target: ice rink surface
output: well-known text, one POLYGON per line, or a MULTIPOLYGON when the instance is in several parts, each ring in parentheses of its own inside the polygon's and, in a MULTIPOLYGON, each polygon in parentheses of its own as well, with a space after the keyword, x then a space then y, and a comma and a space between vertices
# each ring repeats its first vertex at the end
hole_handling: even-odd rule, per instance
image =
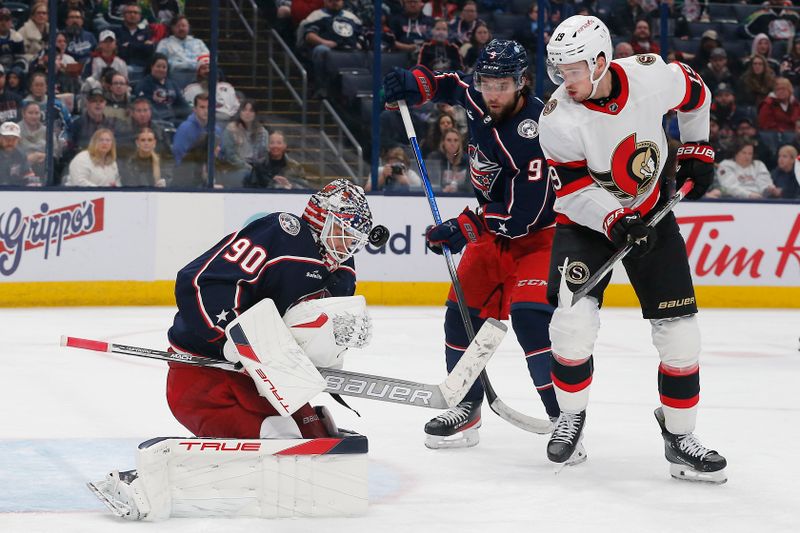
MULTIPOLYGON (((431 451, 423 446, 422 426, 437 411, 358 399, 350 402, 363 415, 360 419, 323 395, 318 402, 330 406, 338 425, 367 435, 370 443, 370 511, 365 517, 349 519, 173 519, 160 523, 130 523, 112 516, 86 489, 85 481, 101 479, 108 470, 133 468, 135 445, 151 437, 188 435, 170 414, 164 396, 166 363, 58 347, 59 335, 64 334, 163 349, 173 308, 0 309, 3 342, 0 378, 0 532, 274 532, 489 532, 502 531, 575 532, 800 532, 800 469, 797 450, 800 431, 798 399, 800 311, 760 310, 702 310, 701 407, 697 433, 705 445, 718 449, 729 460, 727 485, 714 486, 671 480, 659 430, 652 414, 658 399, 656 384, 657 355, 650 342, 649 326, 634 309, 605 309, 595 356, 595 371, 584 441, 590 460, 556 475, 545 454, 546 436, 528 434, 502 421, 485 406, 479 446, 463 450, 431 451)), ((372 347, 348 354, 346 369, 436 383, 444 379, 442 308, 372 308, 375 330, 372 347)), ((544 415, 512 332, 487 367, 497 392, 509 405, 529 414, 544 415)))

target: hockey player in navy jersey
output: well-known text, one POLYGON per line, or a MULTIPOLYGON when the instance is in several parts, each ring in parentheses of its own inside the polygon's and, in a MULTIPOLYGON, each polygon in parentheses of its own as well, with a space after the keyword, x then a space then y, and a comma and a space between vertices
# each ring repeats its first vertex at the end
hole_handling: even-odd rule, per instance
MULTIPOLYGON (((409 70, 395 69, 386 76, 383 83, 387 108, 402 98, 410 105, 432 101, 465 107, 469 122, 469 159, 471 180, 479 205, 475 210, 465 209, 460 215, 430 229, 426 236, 427 246, 440 254, 444 243, 455 253, 465 250, 457 271, 476 332, 486 318, 508 319, 510 314, 513 327, 526 356, 530 375, 548 414, 554 419, 559 412, 550 377, 550 346, 548 326, 553 309, 546 299, 546 278, 554 227, 553 194, 548 182, 546 161, 538 143, 538 120, 544 104, 530 93, 526 84, 528 61, 524 48, 518 42, 496 39, 486 45, 471 76, 456 72, 432 72, 421 64, 409 70)), ((428 422, 425 427, 426 446, 433 448, 473 446, 477 444, 483 389, 478 380, 460 404, 428 422)), ((452 369, 468 345, 467 335, 451 288, 445 318, 445 352, 448 371, 452 369)))
MULTIPOLYGON (((321 298, 353 296, 356 282, 353 254, 365 244, 372 226, 372 216, 362 189, 345 180, 336 180, 311 196, 302 218, 283 212, 270 214, 225 237, 217 244, 180 270, 177 276, 175 292, 178 310, 168 336, 172 349, 180 353, 190 353, 218 359, 227 359, 244 363, 249 374, 171 363, 167 381, 167 401, 177 420, 198 437, 259 438, 316 438, 329 436, 321 408, 314 409, 307 402, 289 417, 281 417, 260 388, 260 384, 246 365, 253 362, 237 355, 230 341, 226 342, 226 325, 258 304, 269 299, 276 329, 270 331, 264 321, 264 336, 277 339, 288 332, 283 324, 296 304, 321 298)), ((336 344, 343 346, 362 346, 369 337, 370 321, 365 313, 342 332, 336 331, 336 344)), ((342 365, 336 358, 341 348, 334 351, 332 364, 315 364, 320 367, 342 365)))
POLYGON ((612 61, 612 39, 604 23, 593 16, 572 16, 560 24, 547 45, 548 71, 554 82, 561 84, 545 107, 540 122, 540 142, 550 166, 550 175, 557 198, 555 206, 558 216, 548 287, 551 304, 559 304, 550 325, 553 360, 553 380, 562 412, 547 447, 548 458, 557 463, 568 462, 575 451, 580 449, 593 370, 593 349, 599 326, 599 308, 610 274, 585 296, 572 305, 572 294, 621 247, 632 244, 631 252, 622 262, 639 299, 643 316, 651 322, 653 344, 659 353, 658 388, 661 404, 655 412, 665 443, 665 452, 674 478, 724 483, 726 460, 720 454, 703 446, 694 434, 699 396, 699 368, 700 336, 696 318, 697 309, 686 249, 673 213, 668 214, 654 227, 647 226, 647 216, 665 202, 662 173, 669 151, 662 123, 663 115, 676 110, 683 144, 678 151, 677 186, 692 178, 695 187, 686 195, 689 199, 701 197, 714 180, 714 151, 708 142, 711 93, 699 75, 682 62, 667 64, 656 54, 644 54, 612 61))

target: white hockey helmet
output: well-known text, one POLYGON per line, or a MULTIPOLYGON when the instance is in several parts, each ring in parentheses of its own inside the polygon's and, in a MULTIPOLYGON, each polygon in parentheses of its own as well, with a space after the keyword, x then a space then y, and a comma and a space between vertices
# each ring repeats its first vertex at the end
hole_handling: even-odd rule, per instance
POLYGON ((585 61, 588 65, 590 78, 593 74, 600 54, 604 54, 606 62, 604 70, 596 79, 591 78, 593 88, 589 98, 594 96, 599 82, 607 72, 612 59, 613 47, 609 30, 599 18, 593 16, 575 15, 563 21, 554 31, 547 45, 547 60, 548 74, 552 81, 558 85, 565 82, 557 66, 585 61))
POLYGON ((304 212, 303 217, 319 235, 320 241, 330 259, 339 264, 344 262, 367 243, 372 226, 372 215, 363 188, 345 179, 336 179, 311 196, 304 212))

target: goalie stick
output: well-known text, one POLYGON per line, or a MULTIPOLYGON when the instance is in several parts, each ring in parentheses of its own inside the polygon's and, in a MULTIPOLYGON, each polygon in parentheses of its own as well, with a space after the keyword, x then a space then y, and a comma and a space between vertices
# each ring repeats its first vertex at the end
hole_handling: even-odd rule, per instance
MULTIPOLYGON (((526 431, 541 434, 549 434, 552 430, 552 425, 549 421, 532 417, 519 412, 506 405, 498 396, 491 383, 485 369, 480 372, 480 378, 491 410, 508 422, 526 431)), ((440 225, 442 221, 421 151, 416 136, 413 124, 405 100, 399 100, 398 105, 408 138, 414 152, 419 168, 425 191, 435 223, 440 225)), ((442 245, 443 253, 445 257, 456 298, 458 307, 468 338, 472 340, 475 334, 451 252, 447 246, 442 245)))
MULTIPOLYGON (((575 305, 579 300, 587 295, 614 267, 617 263, 627 256, 630 251, 633 247, 633 244, 628 244, 618 251, 599 269, 589 278, 581 288, 573 293, 571 305, 575 305)), ((659 211, 654 214, 647 223, 647 226, 653 227, 669 213, 685 196, 692 189, 694 185, 693 181, 687 180, 684 184, 659 211)))
MULTIPOLYGON (((461 359, 444 381, 438 384, 429 384, 329 368, 317 368, 327 382, 325 392, 381 401, 438 409, 445 409, 455 406, 461 401, 499 346, 507 331, 507 325, 490 318, 484 324, 472 341, 461 359)), ((149 358, 231 371, 240 371, 242 365, 191 354, 165 351, 67 336, 61 336, 61 346, 149 358)))

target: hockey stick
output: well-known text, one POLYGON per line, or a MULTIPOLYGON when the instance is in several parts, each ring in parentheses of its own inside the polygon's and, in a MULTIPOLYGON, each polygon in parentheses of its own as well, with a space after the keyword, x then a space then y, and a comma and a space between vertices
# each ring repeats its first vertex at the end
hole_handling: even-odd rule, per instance
MULTIPOLYGON (((489 318, 472 341, 457 365, 441 384, 428 384, 329 368, 317 368, 326 381, 325 392, 382 401, 439 409, 446 409, 457 405, 464 397, 500 344, 507 331, 507 325, 489 318)), ((61 346, 142 357, 230 371, 241 371, 242 365, 191 354, 164 351, 66 336, 61 336, 61 346)))
MULTIPOLYGON (((604 265, 589 278, 581 288, 573 293, 571 305, 575 305, 579 300, 587 295, 614 267, 617 263, 627 256, 630 251, 633 247, 633 244, 628 244, 614 254, 604 265)), ((647 223, 647 227, 653 227, 669 213, 685 196, 694 186, 693 181, 687 180, 684 184, 661 209, 654 214, 647 223)))
MULTIPOLYGON (((487 372, 484 368, 479 375, 490 407, 495 413, 505 420, 522 429, 533 433, 546 434, 552 432, 552 424, 547 420, 539 419, 525 415, 511 408, 499 399, 489 379, 487 372)), ((408 138, 414 152, 421 174, 426 194, 434 220, 437 225, 443 223, 441 218, 424 161, 419 147, 414 128, 405 100, 399 100, 398 105, 408 138)), ((457 301, 458 308, 469 340, 473 340, 475 334, 462 288, 458 278, 456 269, 451 252, 447 246, 443 245, 442 247, 457 301)))

